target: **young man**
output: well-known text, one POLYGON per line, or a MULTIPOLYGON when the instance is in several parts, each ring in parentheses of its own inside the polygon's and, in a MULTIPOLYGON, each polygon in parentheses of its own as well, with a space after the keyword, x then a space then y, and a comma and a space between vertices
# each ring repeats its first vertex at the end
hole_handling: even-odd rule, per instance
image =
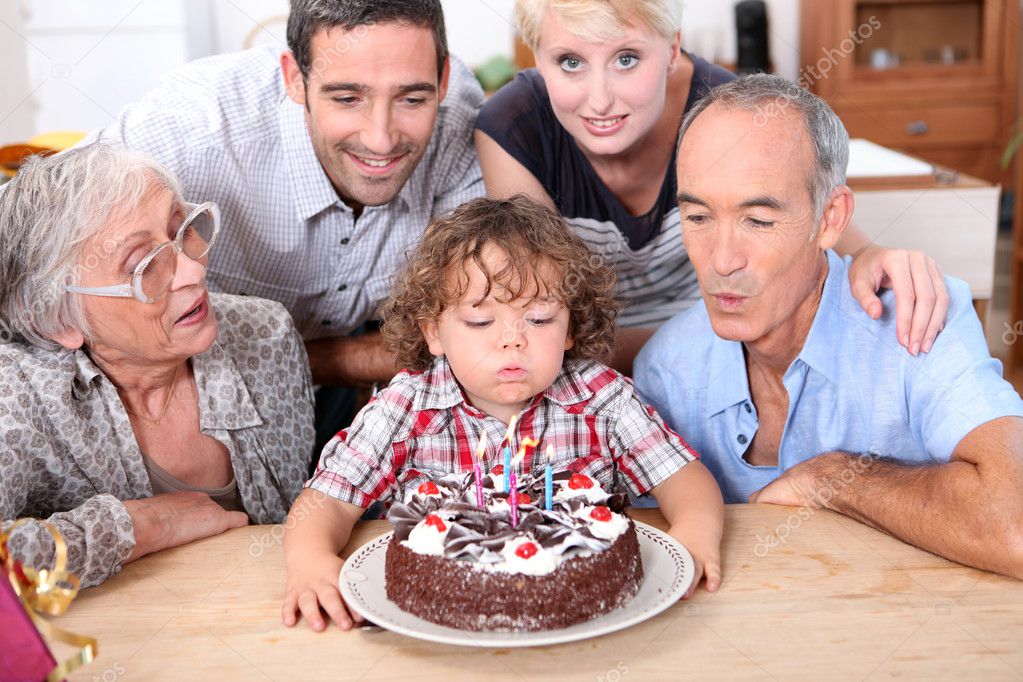
POLYGON ((441 0, 293 0, 288 23, 288 51, 262 48, 197 61, 172 74, 143 100, 126 108, 112 125, 89 136, 150 152, 182 179, 186 196, 209 198, 221 206, 225 228, 207 271, 212 289, 278 300, 288 308, 306 342, 315 384, 364 385, 389 379, 397 369, 375 333, 350 335, 372 316, 406 250, 419 238, 430 218, 484 192, 472 141, 472 126, 483 95, 471 72, 448 55, 441 0))

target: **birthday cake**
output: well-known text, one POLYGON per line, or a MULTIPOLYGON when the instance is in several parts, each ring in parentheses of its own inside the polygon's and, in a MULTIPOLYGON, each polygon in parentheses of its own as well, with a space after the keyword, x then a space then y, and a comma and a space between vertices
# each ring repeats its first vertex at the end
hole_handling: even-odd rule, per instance
POLYGON ((551 508, 546 510, 544 478, 540 475, 515 486, 519 511, 514 519, 501 465, 497 466, 477 486, 472 475, 443 477, 404 492, 404 502, 393 504, 387 516, 395 530, 386 552, 385 580, 387 596, 403 610, 437 624, 473 631, 537 631, 561 628, 585 621, 624 605, 637 593, 643 576, 635 524, 623 513, 629 502, 626 494, 605 492, 590 476, 565 472, 553 476, 551 508))

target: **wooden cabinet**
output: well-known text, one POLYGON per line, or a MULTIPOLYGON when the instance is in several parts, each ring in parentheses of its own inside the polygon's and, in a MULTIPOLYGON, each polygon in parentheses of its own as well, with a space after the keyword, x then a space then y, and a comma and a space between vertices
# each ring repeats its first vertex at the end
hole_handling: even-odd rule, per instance
POLYGON ((801 12, 801 83, 828 101, 845 123, 852 137, 861 137, 989 181, 1011 187, 1011 177, 1002 171, 999 161, 1016 119, 1016 105, 1020 0, 803 0, 801 12))

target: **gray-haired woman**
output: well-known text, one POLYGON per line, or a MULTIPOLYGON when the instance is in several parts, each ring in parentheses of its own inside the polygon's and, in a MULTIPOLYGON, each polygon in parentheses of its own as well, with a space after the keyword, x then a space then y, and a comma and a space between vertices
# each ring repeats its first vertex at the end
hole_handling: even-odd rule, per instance
MULTIPOLYGON (((0 511, 5 526, 18 517, 47 518, 60 529, 69 544, 69 566, 86 585, 97 584, 137 557, 253 522, 281 522, 301 488, 314 435, 310 377, 304 346, 284 308, 270 301, 207 293, 204 264, 220 228, 216 205, 185 203, 176 180, 148 156, 93 144, 51 158, 30 160, 0 194, 0 456, 0 511)), ((17 529, 10 544, 14 556, 32 565, 49 565, 54 545, 42 525, 35 521, 17 529)))

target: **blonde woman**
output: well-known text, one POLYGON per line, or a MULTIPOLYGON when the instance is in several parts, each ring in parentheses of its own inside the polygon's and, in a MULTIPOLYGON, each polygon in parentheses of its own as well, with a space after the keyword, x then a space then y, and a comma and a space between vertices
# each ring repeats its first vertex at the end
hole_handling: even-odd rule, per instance
MULTIPOLYGON (((661 323, 700 299, 699 286, 681 240, 674 165, 678 128, 683 115, 717 85, 733 80, 731 73, 681 49, 682 0, 517 0, 515 11, 519 32, 533 51, 537 67, 522 72, 485 104, 476 122, 476 142, 488 195, 505 198, 520 191, 560 211, 597 256, 614 267, 619 277, 618 295, 623 306, 616 342, 615 367, 629 374, 637 351, 661 323)), ((928 350, 945 320, 948 296, 937 265, 923 253, 884 249, 872 244, 860 231, 851 228, 836 249, 842 254, 856 254, 850 273, 854 294, 865 311, 876 320, 883 310, 876 291, 884 285, 895 288, 899 342, 913 353, 928 350)))

